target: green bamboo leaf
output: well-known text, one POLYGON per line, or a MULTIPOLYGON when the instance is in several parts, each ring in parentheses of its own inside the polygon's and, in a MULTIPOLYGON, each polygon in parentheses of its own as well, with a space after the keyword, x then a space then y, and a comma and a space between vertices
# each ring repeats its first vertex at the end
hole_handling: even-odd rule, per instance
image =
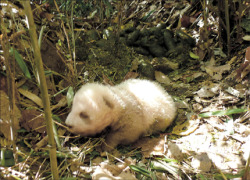
POLYGON ((220 116, 229 115, 236 114, 248 111, 247 109, 230 109, 226 110, 218 111, 203 113, 198 115, 201 117, 207 117, 216 116, 220 116))
MULTIPOLYGON (((238 178, 242 179, 239 177, 243 177, 245 171, 243 170, 242 170, 236 174, 233 174, 227 173, 223 175, 228 179, 234 179, 238 178)), ((213 175, 215 179, 226 179, 224 178, 223 178, 221 174, 217 173, 213 175)))
POLYGON ((142 21, 146 21, 151 15, 152 14, 156 11, 155 10, 151 10, 147 15, 142 18, 142 21))
POLYGON ((194 59, 198 60, 199 58, 199 56, 190 51, 189 54, 192 59, 194 59))
POLYGON ((138 166, 132 165, 128 166, 130 167, 130 169, 136 172, 145 175, 143 176, 151 177, 150 174, 151 174, 150 171, 149 171, 146 169, 138 166))
POLYGON ((157 160, 161 160, 166 162, 167 163, 179 163, 179 161, 175 159, 161 158, 156 158, 157 160))
POLYGON ((248 111, 248 109, 229 109, 225 112, 225 116, 226 115, 236 114, 248 111))
POLYGON ((150 165, 151 165, 151 169, 153 170, 160 171, 166 171, 170 173, 176 178, 180 177, 182 175, 179 172, 178 166, 174 163, 169 163, 162 161, 152 161, 150 165))
POLYGON ((67 102, 68 106, 70 106, 73 100, 74 94, 73 86, 72 88, 71 85, 68 89, 67 94, 66 98, 67 96, 67 102))
POLYGON ((31 79, 31 75, 27 66, 25 62, 22 57, 16 49, 15 51, 12 47, 10 50, 10 53, 13 57, 13 53, 15 58, 15 59, 21 69, 25 76, 29 79, 31 79))

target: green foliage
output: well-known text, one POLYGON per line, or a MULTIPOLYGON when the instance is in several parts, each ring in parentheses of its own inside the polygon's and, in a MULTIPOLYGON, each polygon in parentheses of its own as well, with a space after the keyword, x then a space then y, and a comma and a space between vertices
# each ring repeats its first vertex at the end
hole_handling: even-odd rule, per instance
POLYGON ((77 180, 79 178, 73 177, 64 177, 60 180, 77 180))
MULTIPOLYGON (((94 1, 73 0, 72 0, 56 0, 56 2, 58 5, 61 12, 70 16, 72 8, 73 5, 73 12, 74 16, 79 17, 84 17, 88 16, 93 12, 98 9, 99 17, 103 17, 104 14, 106 16, 104 17, 110 18, 114 10, 112 9, 114 9, 112 5, 108 0, 94 1)), ((54 6, 54 0, 44 0, 43 3, 47 2, 52 6, 54 6)))
POLYGON ((146 19, 150 19, 149 18, 155 11, 156 10, 151 10, 147 15, 142 18, 142 22, 143 20, 144 22, 148 20, 146 19))
MULTIPOLYGON (((93 5, 92 1, 84 2, 86 1, 80 0, 56 0, 56 2, 60 9, 62 13, 71 14, 72 5, 73 5, 73 9, 74 13, 77 17, 86 16, 88 12, 92 10, 93 6, 93 5)), ((43 0, 43 3, 49 3, 53 8, 54 4, 54 0, 43 0)))
POLYGON ((73 87, 70 86, 68 89, 67 94, 67 102, 68 106, 70 106, 73 100, 74 94, 73 87))
POLYGON ((199 56, 190 51, 189 54, 192 59, 194 59, 199 60, 199 56))
POLYGON ((175 177, 177 178, 180 177, 179 169, 175 162, 176 162, 175 160, 165 159, 165 161, 159 160, 155 161, 157 160, 151 161, 150 166, 152 170, 160 171, 161 172, 167 172, 171 174, 175 177))
POLYGON ((201 180, 208 180, 208 178, 201 174, 197 174, 196 177, 201 180))
POLYGON ((103 2, 105 6, 105 14, 107 18, 110 18, 112 13, 114 12, 112 11, 114 11, 112 6, 110 2, 107 0, 103 0, 103 2))
POLYGON ((245 18, 247 19, 243 19, 241 24, 242 28, 243 28, 247 31, 245 32, 250 32, 250 18, 245 18))
POLYGON ((131 165, 129 166, 131 170, 143 175, 150 178, 152 173, 152 172, 142 167, 134 165, 131 165))
POLYGON ((224 174, 224 178, 221 174, 216 174, 214 175, 214 179, 219 180, 224 180, 226 176, 226 179, 233 179, 237 178, 235 179, 243 177, 244 173, 244 170, 243 170, 241 171, 237 174, 224 174))
POLYGON ((95 159, 95 158, 100 156, 100 153, 98 151, 94 150, 95 151, 91 151, 90 156, 91 161, 92 160, 95 159))
POLYGON ((230 115, 240 113, 245 112, 248 110, 246 109, 230 109, 226 110, 218 111, 203 113, 198 115, 201 117, 205 117, 218 116, 230 115))
MULTIPOLYGON (((1 149, 0 158, 1 159, 0 162, 0 166, 6 167, 10 167, 14 165, 15 165, 15 159, 14 161, 13 151, 11 150, 1 149)), ((22 162, 23 160, 24 159, 20 156, 18 156, 18 162, 22 162)))
POLYGON ((31 79, 31 75, 27 66, 21 55, 20 55, 18 51, 12 48, 10 49, 10 53, 13 57, 14 56, 15 59, 21 69, 25 76, 29 79, 31 79))

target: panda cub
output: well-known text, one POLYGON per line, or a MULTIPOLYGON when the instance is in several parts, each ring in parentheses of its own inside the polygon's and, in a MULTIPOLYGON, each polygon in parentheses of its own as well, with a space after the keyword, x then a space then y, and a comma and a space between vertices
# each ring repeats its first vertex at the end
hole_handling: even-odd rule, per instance
POLYGON ((110 126, 110 131, 107 135, 105 140, 107 149, 111 149, 115 147, 119 144, 129 144, 135 142, 139 137, 162 131, 163 131, 169 126, 176 116, 177 109, 173 100, 171 97, 158 83, 146 80, 133 79, 129 79, 116 86, 111 86, 94 83, 88 83, 80 88, 75 95, 73 101, 72 109, 66 120, 66 124, 69 128, 70 132, 84 136, 92 136, 103 131, 106 127, 110 126))

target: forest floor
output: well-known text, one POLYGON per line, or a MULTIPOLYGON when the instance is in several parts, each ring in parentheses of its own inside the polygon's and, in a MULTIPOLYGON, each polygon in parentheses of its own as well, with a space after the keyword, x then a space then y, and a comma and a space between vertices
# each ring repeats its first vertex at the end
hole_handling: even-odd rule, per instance
MULTIPOLYGON (((231 37, 230 43, 226 43, 226 30, 220 30, 219 18, 212 11, 207 14, 207 26, 203 19, 201 5, 197 2, 193 4, 186 2, 181 4, 177 1, 163 2, 132 1, 128 9, 122 9, 121 13, 105 19, 101 24, 101 18, 97 16, 85 18, 74 18, 74 28, 69 24, 74 17, 66 17, 67 23, 54 14, 49 12, 46 4, 33 4, 33 13, 38 33, 42 32, 41 53, 44 65, 52 112, 58 138, 57 147, 58 168, 60 173, 60 178, 99 179, 103 178, 112 179, 217 179, 250 178, 250 172, 246 173, 246 164, 250 155, 250 117, 249 104, 250 67, 249 24, 249 13, 250 5, 245 2, 242 18, 241 33, 235 32, 239 25, 232 21, 235 36, 231 37), (70 111, 71 103, 74 92, 87 82, 98 82, 112 86, 131 78, 148 79, 160 83, 173 98, 178 108, 178 114, 173 124, 163 133, 141 138, 135 143, 130 145, 120 145, 111 152, 104 152, 99 148, 106 136, 105 132, 95 137, 80 137, 69 133, 65 125, 65 119, 70 111)), ((0 53, 0 103, 0 140, 1 154, 0 179, 51 179, 51 171, 47 143, 46 127, 43 111, 43 107, 39 88, 37 84, 31 44, 24 20, 24 11, 21 5, 9 2, 1 5, 1 26, 7 29, 1 31, 1 50, 7 41, 11 42, 9 46, 12 72, 15 80, 14 91, 14 101, 9 100, 9 78, 6 74, 6 53, 0 53), (11 116, 17 120, 11 125, 17 132, 15 143, 11 140, 10 123, 11 116), (10 114, 9 107, 13 101, 15 112, 10 114), (8 12, 13 9, 17 10, 14 15, 8 12), (18 159, 15 164, 13 153, 18 159), (8 32, 8 36, 4 38, 4 32, 8 32)))

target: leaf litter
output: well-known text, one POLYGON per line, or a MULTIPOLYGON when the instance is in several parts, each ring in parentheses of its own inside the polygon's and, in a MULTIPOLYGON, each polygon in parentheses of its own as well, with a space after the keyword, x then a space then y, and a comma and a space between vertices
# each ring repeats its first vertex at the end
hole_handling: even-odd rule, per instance
MULTIPOLYGON (((96 26, 87 22, 83 24, 76 20, 88 33, 87 39, 84 33, 80 32, 76 43, 77 65, 78 74, 75 79, 68 60, 64 59, 71 56, 66 51, 66 47, 59 42, 53 41, 53 36, 64 41, 63 29, 59 28, 60 21, 50 21, 55 17, 36 3, 37 8, 35 17, 38 22, 41 14, 45 13, 44 20, 50 23, 49 28, 55 28, 47 38, 41 49, 45 65, 48 69, 47 78, 52 107, 58 133, 63 147, 58 154, 59 169, 63 177, 73 177, 89 179, 99 179, 103 178, 116 179, 182 179, 209 178, 219 179, 224 178, 242 177, 246 162, 249 157, 250 146, 249 107, 249 47, 240 48, 235 56, 226 62, 222 60, 225 54, 216 44, 217 38, 206 39, 204 23, 196 14, 198 9, 192 9, 189 3, 151 1, 132 1, 127 12, 127 17, 123 23, 130 28, 124 28, 125 35, 121 34, 121 41, 125 40, 127 46, 121 45, 116 52, 117 43, 108 35, 114 33, 107 28, 105 41, 99 37, 100 30, 91 32, 88 28, 96 26), (63 124, 69 110, 67 106, 71 99, 65 96, 72 97, 73 91, 86 82, 97 81, 103 81, 109 84, 118 83, 125 79, 138 76, 142 78, 153 78, 162 83, 174 98, 179 108, 177 120, 167 132, 148 137, 144 137, 131 146, 120 146, 111 153, 101 152, 99 146, 103 141, 104 133, 97 137, 91 138, 68 135, 63 124), (167 51, 156 44, 155 41, 163 41, 159 37, 169 32, 158 29, 152 29, 164 20, 169 23, 172 28, 177 22, 177 27, 187 27, 191 29, 186 33, 198 38, 196 47, 192 49, 186 45, 188 37, 183 33, 176 34, 170 44, 165 45, 175 50, 167 51), (136 27, 152 31, 146 36, 141 32, 131 30, 131 23, 137 19, 141 19, 143 25, 136 27), (197 37, 195 26, 195 22, 198 22, 199 31, 197 37), (149 46, 152 41, 155 46, 149 46)), ((14 173, 14 177, 25 179, 32 178, 40 178, 47 179, 51 178, 47 148, 47 138, 45 133, 42 107, 39 90, 35 83, 34 77, 30 78, 30 70, 33 63, 27 58, 20 58, 20 56, 30 56, 30 44, 26 34, 25 39, 19 40, 19 44, 25 43, 24 47, 17 47, 18 60, 22 67, 15 67, 17 72, 16 83, 20 83, 17 92, 21 99, 15 110, 16 128, 19 132, 16 141, 19 149, 17 153, 25 159, 8 169, 1 165, 0 170, 5 174, 14 173), (18 129, 19 120, 23 129, 18 129)), ((8 95, 2 91, 8 92, 7 87, 2 85, 2 76, 1 78, 1 129, 1 147, 9 146, 11 142, 6 143, 6 139, 10 141, 9 122, 10 116, 8 95)), ((212 34, 218 33, 218 21, 209 13, 210 30, 212 34)), ((9 6, 1 5, 4 9, 12 8, 19 9, 18 17, 23 18, 23 9, 9 2, 9 6)), ((1 54, 1 73, 3 70, 4 58, 1 54)), ((96 22, 98 22, 99 17, 92 14, 96 22)), ((6 22, 5 27, 10 28, 6 22)), ((6 177, 2 173, 0 177, 6 177)))

